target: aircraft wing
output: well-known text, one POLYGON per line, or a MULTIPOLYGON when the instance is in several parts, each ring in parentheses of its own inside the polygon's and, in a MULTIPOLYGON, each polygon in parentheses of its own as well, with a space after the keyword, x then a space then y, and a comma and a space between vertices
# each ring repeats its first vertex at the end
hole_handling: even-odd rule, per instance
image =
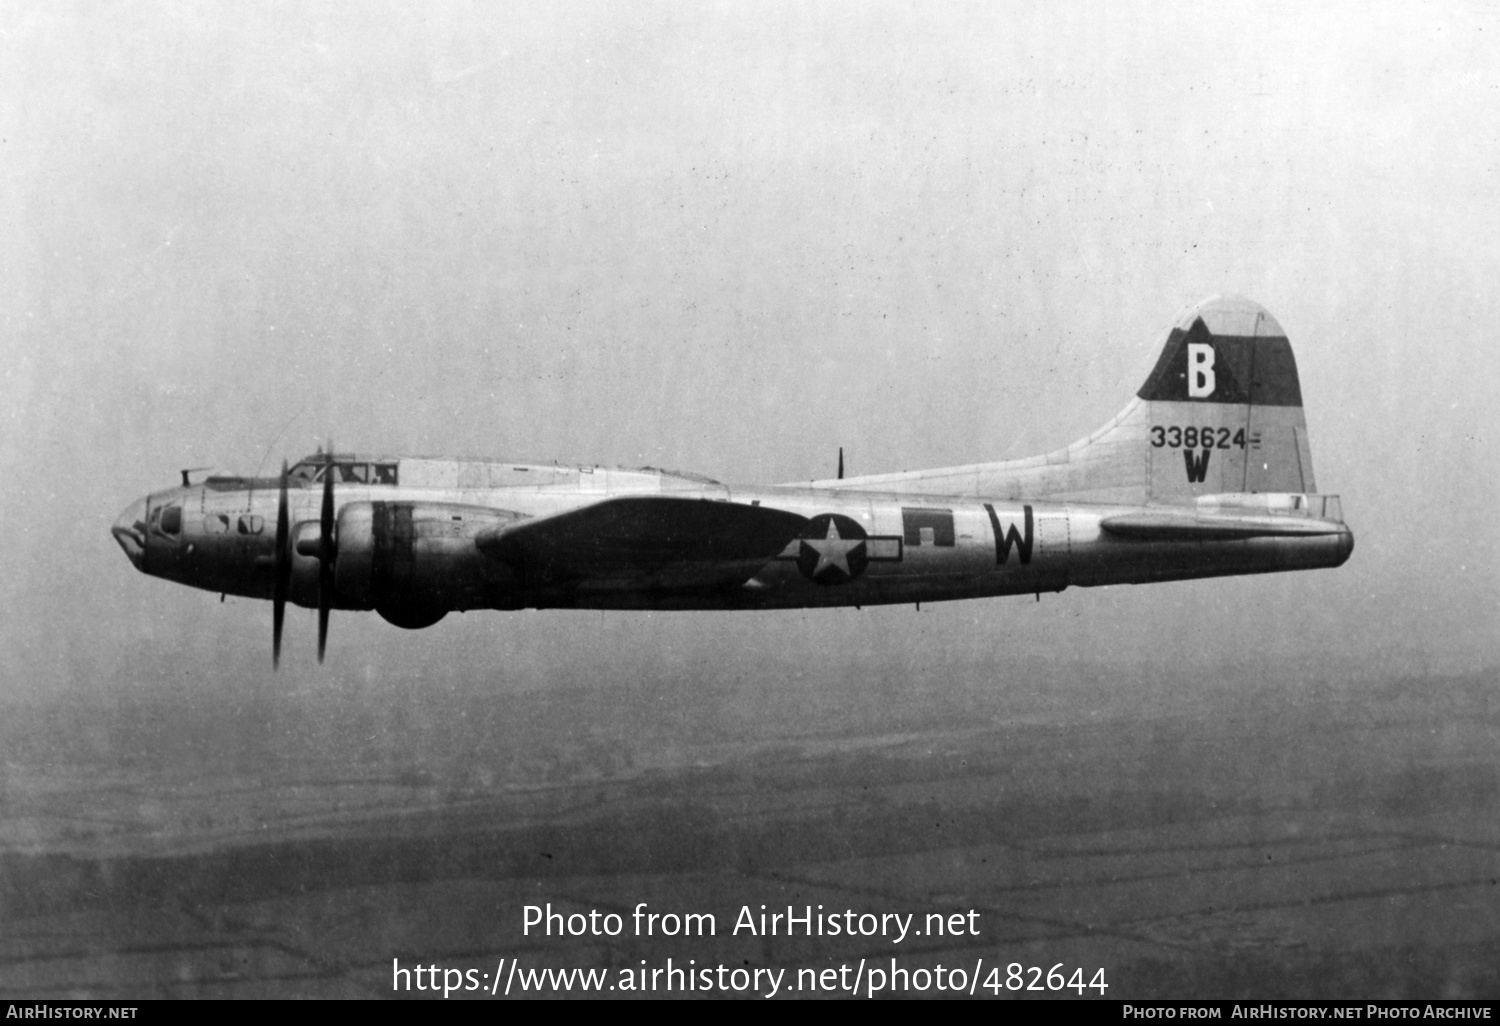
POLYGON ((1339 534, 1343 529, 1341 525, 1322 520, 1291 516, 1199 514, 1189 511, 1153 511, 1122 514, 1106 517, 1100 523, 1102 530, 1120 537, 1147 540, 1217 541, 1280 536, 1309 536, 1339 534))
POLYGON ((572 584, 589 589, 652 588, 667 590, 712 590, 742 585, 803 530, 808 521, 800 515, 776 509, 721 500, 656 496, 629 496, 609 499, 568 512, 488 529, 475 538, 482 553, 514 567, 535 584, 572 584))

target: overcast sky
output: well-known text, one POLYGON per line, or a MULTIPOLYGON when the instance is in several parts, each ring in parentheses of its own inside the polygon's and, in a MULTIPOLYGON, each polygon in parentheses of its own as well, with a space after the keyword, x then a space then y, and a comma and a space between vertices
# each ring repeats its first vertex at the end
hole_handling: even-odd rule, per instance
POLYGON ((341 449, 674 466, 745 484, 829 477, 842 444, 852 474, 1032 455, 1087 434, 1129 401, 1177 309, 1216 292, 1239 292, 1266 304, 1290 334, 1299 362, 1318 485, 1342 498, 1358 546, 1342 570, 930 606, 768 614, 474 613, 410 635, 368 614, 335 615, 328 668, 315 669, 312 613, 289 613, 286 688, 328 678, 409 688, 443 673, 530 688, 670 665, 738 675, 775 660, 817 677, 853 666, 934 673, 949 663, 1031 658, 1213 666, 1292 658, 1316 669, 1454 671, 1497 664, 1497 374, 1500 362, 1500 17, 1485 7, 1108 4, 193 4, 11 5, 0 29, 0 519, 0 668, 7 697, 108 697, 165 678, 233 684, 270 673, 270 605, 193 591, 136 573, 107 532, 125 505, 198 465, 265 472, 333 437, 341 449))

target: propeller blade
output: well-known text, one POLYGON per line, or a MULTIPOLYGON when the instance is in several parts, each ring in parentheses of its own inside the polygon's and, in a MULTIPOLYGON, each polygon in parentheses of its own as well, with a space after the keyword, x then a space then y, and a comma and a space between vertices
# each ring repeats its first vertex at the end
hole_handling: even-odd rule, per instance
POLYGON ((334 561, 336 557, 336 547, 334 539, 334 495, 333 488, 335 471, 331 441, 326 458, 320 525, 318 659, 321 665, 325 653, 329 616, 334 589, 334 561))
POLYGON ((290 581, 291 563, 289 548, 288 483, 287 462, 283 460, 280 482, 274 560, 273 623, 273 670, 279 668, 279 659, 287 596, 290 581))
POLYGON ((319 620, 318 627, 318 660, 321 665, 324 661, 329 617, 329 605, 324 601, 320 590, 319 620))

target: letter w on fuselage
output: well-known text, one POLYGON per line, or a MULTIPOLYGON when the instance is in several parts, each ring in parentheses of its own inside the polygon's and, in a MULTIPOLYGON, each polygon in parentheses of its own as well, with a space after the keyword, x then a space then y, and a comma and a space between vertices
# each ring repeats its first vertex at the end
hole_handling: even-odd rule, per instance
POLYGON ((994 533, 996 552, 996 565, 1003 565, 1007 563, 1012 544, 1016 547, 1021 565, 1030 564, 1033 550, 1034 532, 1034 520, 1032 507, 1028 505, 1024 506, 1024 535, 1018 533, 1014 522, 1008 523, 1003 531, 1000 520, 992 504, 985 503, 984 507, 987 513, 994 533))

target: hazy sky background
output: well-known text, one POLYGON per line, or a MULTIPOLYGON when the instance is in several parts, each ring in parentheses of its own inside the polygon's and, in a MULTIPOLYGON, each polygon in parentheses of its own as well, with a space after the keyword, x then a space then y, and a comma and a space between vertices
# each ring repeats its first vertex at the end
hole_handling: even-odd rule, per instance
POLYGON ((108 701, 167 680, 212 689, 270 676, 270 605, 193 591, 136 573, 107 532, 125 505, 195 466, 269 472, 328 438, 357 451, 523 457, 689 469, 741 484, 828 477, 843 444, 852 474, 1030 455, 1073 441, 1113 416, 1145 378, 1163 328, 1186 302, 1235 291, 1265 303, 1290 334, 1299 361, 1318 485, 1341 496, 1358 545, 1342 570, 927 606, 765 614, 473 613, 409 635, 368 614, 335 614, 327 668, 314 664, 314 614, 291 611, 281 688, 421 685, 455 676, 518 689, 664 671, 736 677, 788 666, 809 686, 847 672, 939 675, 958 663, 1005 667, 1043 656, 1125 666, 1303 660, 1311 671, 1460 670, 1497 664, 1496 473, 1500 234, 1500 15, 1455 4, 1225 7, 1178 4, 360 4, 7 4, 0 22, 0 562, 0 666, 6 698, 108 701))

